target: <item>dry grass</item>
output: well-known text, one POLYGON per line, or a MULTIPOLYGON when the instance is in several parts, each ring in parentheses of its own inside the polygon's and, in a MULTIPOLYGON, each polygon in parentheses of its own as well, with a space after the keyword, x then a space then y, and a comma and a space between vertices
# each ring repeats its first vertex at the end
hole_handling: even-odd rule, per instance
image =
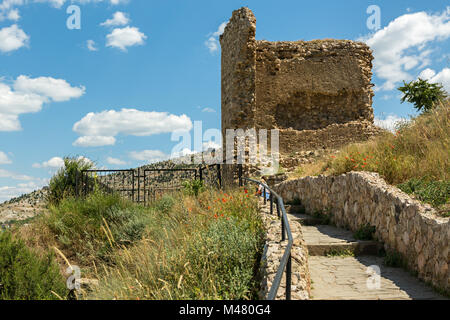
POLYGON ((50 248, 58 248, 60 252, 57 257, 62 275, 67 267, 67 263, 81 267, 81 278, 99 280, 99 284, 82 293, 79 298, 92 299, 255 299, 259 284, 256 273, 263 244, 263 226, 258 212, 256 199, 242 188, 226 192, 207 190, 196 196, 180 193, 164 197, 150 207, 145 208, 113 196, 94 194, 84 200, 65 199, 51 209, 49 213, 41 216, 28 225, 15 230, 16 235, 25 240, 27 245, 44 253, 50 248))
MULTIPOLYGON (((313 163, 300 166, 289 178, 297 178, 322 174, 329 175, 337 175, 352 171, 365 171, 378 172, 389 184, 398 185, 414 179, 419 179, 428 183, 438 182, 432 186, 442 186, 440 190, 430 190, 430 197, 434 193, 449 197, 446 187, 450 177, 450 104, 448 101, 429 113, 418 116, 408 122, 398 123, 396 133, 386 132, 364 143, 350 144, 337 152, 320 159, 313 163)), ((438 211, 447 212, 448 202, 438 211)), ((430 202, 436 202, 432 198, 430 202)), ((429 189, 425 182, 424 186, 429 189)))
POLYGON ((450 168, 449 164, 450 144, 450 109, 448 103, 428 114, 421 115, 406 123, 399 124, 398 129, 395 134, 387 132, 373 140, 365 143, 353 144, 346 147, 334 158, 330 158, 326 166, 332 174, 339 174, 355 170, 360 170, 378 172, 391 184, 398 184, 413 178, 421 178, 425 177, 432 180, 449 180, 450 168))

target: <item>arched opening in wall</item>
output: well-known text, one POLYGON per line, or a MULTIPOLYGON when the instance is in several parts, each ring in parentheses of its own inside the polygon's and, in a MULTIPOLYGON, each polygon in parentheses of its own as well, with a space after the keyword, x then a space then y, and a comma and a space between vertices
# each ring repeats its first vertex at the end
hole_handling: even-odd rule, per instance
POLYGON ((290 95, 288 99, 276 105, 276 109, 274 115, 275 123, 278 128, 291 128, 295 130, 315 130, 327 127, 332 124, 340 124, 357 120, 361 117, 360 103, 358 103, 358 93, 349 91, 344 88, 335 94, 302 91, 298 91, 290 95))

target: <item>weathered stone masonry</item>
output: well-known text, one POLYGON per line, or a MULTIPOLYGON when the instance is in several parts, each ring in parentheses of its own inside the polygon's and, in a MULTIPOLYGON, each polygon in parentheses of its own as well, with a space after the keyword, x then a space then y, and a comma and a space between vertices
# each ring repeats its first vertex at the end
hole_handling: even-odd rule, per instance
POLYGON ((365 224, 369 224, 376 227, 376 238, 385 245, 386 250, 391 250, 401 254, 407 262, 409 268, 417 272, 419 278, 431 283, 435 286, 450 292, 449 247, 450 231, 450 218, 438 217, 430 205, 425 205, 413 199, 395 187, 389 185, 375 173, 361 172, 353 172, 338 176, 328 176, 308 177, 301 179, 286 181, 275 186, 275 190, 288 202, 296 198, 300 199, 307 212, 312 213, 318 211, 331 213, 333 222, 339 227, 346 227, 354 231, 365 224))
POLYGON ((378 131, 373 125, 371 70, 373 57, 370 48, 363 43, 346 40, 325 40, 282 42, 257 41, 255 37, 256 27, 256 19, 249 8, 242 8, 234 12, 220 40, 222 48, 222 131, 233 128, 280 129, 280 151, 285 152, 323 148, 335 148, 350 142, 364 140, 378 131))

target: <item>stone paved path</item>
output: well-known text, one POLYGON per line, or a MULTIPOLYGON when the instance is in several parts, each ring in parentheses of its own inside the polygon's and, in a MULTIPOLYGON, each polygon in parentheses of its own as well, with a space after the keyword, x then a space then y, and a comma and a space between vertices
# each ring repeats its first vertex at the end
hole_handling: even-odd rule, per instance
POLYGON ((383 258, 376 255, 381 245, 373 241, 356 241, 351 232, 328 225, 313 225, 319 222, 309 216, 298 214, 289 214, 289 219, 301 221, 304 239, 310 252, 309 261, 309 267, 312 283, 311 298, 319 300, 369 300, 384 299, 388 300, 411 299, 446 299, 431 288, 401 268, 388 267, 384 265, 383 258), (380 271, 380 277, 374 276, 372 266, 377 266, 380 271), (335 255, 343 251, 353 251, 355 255, 335 255))

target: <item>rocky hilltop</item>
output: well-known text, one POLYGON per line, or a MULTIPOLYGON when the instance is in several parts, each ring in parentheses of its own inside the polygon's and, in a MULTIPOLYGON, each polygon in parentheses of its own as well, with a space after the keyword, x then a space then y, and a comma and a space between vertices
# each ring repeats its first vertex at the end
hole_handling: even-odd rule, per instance
POLYGON ((3 227, 7 227, 14 222, 26 220, 46 211, 46 196, 48 191, 48 187, 43 188, 10 200, 0 204, 0 225, 3 227))

